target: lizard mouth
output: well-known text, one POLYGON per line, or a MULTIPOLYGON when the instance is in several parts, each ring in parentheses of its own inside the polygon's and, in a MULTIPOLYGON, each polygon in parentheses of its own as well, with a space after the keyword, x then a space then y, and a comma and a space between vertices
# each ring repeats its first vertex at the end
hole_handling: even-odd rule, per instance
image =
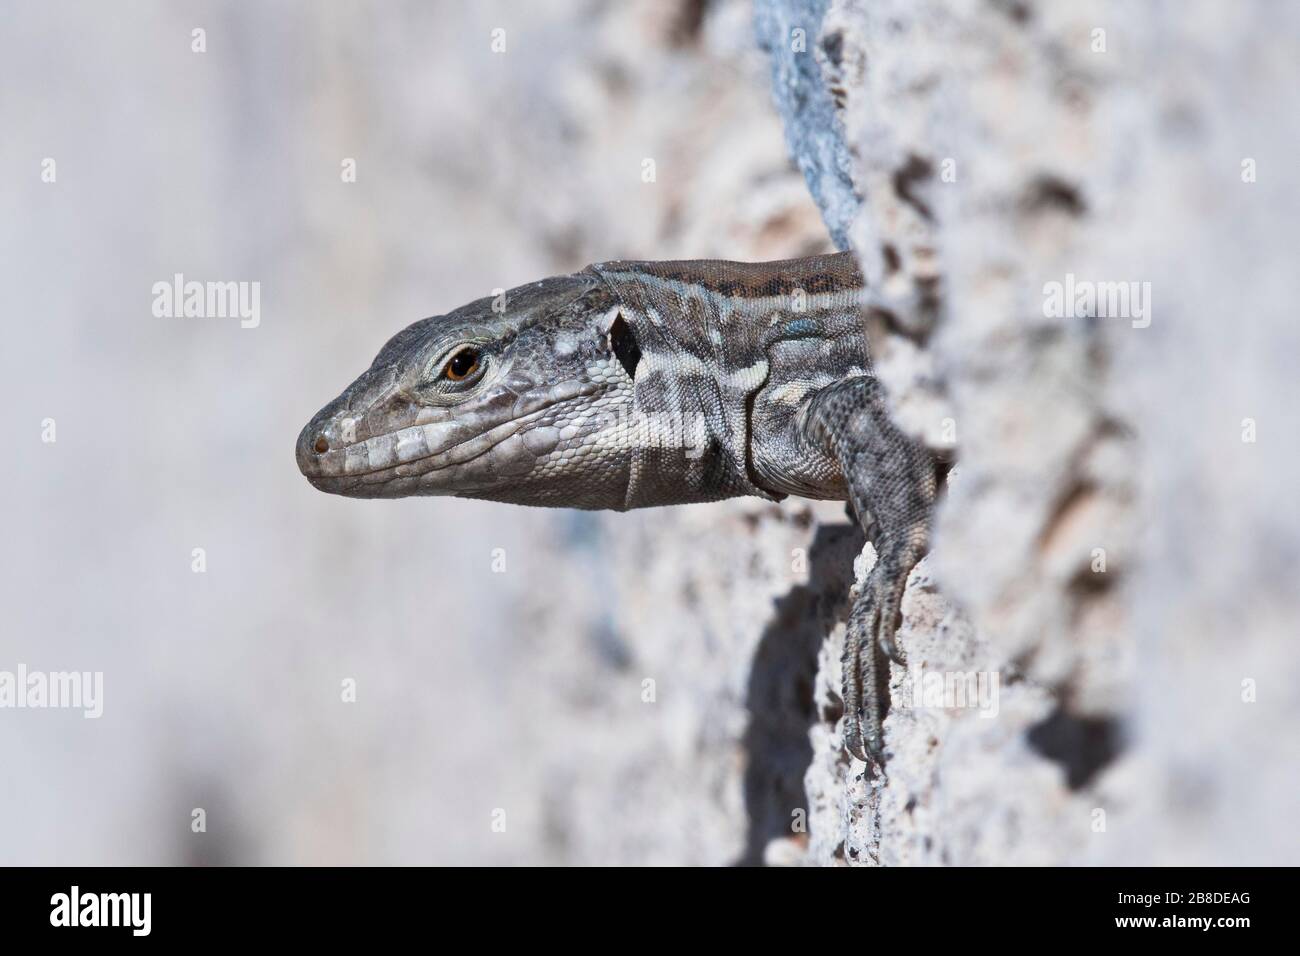
POLYGON ((520 433, 557 409, 594 393, 599 387, 587 382, 568 395, 542 398, 521 397, 514 407, 523 413, 491 425, 449 418, 415 424, 332 449, 318 437, 321 431, 315 419, 303 430, 296 445, 300 471, 317 490, 353 497, 392 497, 417 494, 459 494, 485 491, 505 480, 517 479, 531 470, 537 457, 520 433))

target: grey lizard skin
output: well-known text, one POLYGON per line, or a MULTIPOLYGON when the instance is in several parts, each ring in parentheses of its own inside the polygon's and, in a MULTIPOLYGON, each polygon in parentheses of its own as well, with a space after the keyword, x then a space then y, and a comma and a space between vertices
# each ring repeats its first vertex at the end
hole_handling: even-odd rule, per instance
POLYGON ((875 648, 901 661, 894 639, 906 577, 926 550, 936 485, 935 464, 927 451, 893 426, 882 389, 872 374, 862 310, 869 294, 851 253, 776 262, 606 262, 572 275, 547 279, 415 323, 390 339, 367 370, 305 425, 296 444, 297 465, 313 486, 325 492, 367 499, 449 494, 525 505, 618 510, 711 501, 743 495, 848 500, 879 557, 850 611, 843 668, 844 744, 856 758, 883 763, 882 704, 886 699, 875 648))

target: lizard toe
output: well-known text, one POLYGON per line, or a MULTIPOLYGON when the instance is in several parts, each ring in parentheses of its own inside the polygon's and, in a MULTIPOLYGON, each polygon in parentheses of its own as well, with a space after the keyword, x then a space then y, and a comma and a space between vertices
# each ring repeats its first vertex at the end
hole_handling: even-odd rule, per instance
POLYGON ((864 763, 883 764, 883 754, 877 734, 868 729, 871 722, 869 717, 864 721, 860 715, 848 715, 845 719, 842 731, 843 748, 855 759, 864 763))
POLYGON ((890 661, 903 667, 907 667, 907 659, 906 655, 902 649, 896 642, 893 636, 882 631, 878 639, 879 646, 884 654, 888 657, 890 661))

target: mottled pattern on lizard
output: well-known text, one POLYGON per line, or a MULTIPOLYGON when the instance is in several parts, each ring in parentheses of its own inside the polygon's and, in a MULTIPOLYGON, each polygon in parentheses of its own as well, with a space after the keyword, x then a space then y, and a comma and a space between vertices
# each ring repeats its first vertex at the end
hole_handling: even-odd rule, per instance
POLYGON ((857 758, 883 760, 882 701, 875 647, 900 660, 894 640, 906 577, 925 551, 936 482, 930 454, 895 427, 871 365, 862 314, 869 294, 852 255, 844 253, 778 262, 607 262, 568 276, 546 279, 414 324, 393 337, 361 376, 305 426, 296 445, 299 468, 322 491, 357 497, 453 495, 529 505, 620 510, 754 495, 776 501, 788 495, 848 501, 879 557, 850 612, 844 655, 844 744, 857 758))

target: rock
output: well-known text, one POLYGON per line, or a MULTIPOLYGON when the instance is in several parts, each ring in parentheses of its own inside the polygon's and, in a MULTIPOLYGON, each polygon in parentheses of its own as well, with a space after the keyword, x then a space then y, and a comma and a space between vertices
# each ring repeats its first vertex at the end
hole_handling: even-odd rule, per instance
MULTIPOLYGON (((1167 9, 1103 2, 1063 5, 963 0, 767 0, 755 20, 774 61, 775 102, 830 230, 848 233, 865 269, 898 313, 874 343, 902 425, 929 442, 948 425, 961 458, 941 509, 931 557, 914 574, 904 606, 903 644, 914 666, 1000 678, 996 718, 954 706, 907 709, 912 681, 894 666, 887 778, 873 779, 839 760, 830 721, 812 729, 810 861, 822 863, 1294 863, 1300 838, 1284 803, 1300 782, 1295 740, 1297 656, 1286 651, 1291 636, 1300 521, 1281 482, 1296 469, 1290 396, 1300 336, 1288 315, 1276 265, 1300 202, 1294 177, 1255 174, 1284 167, 1298 142, 1294 112, 1284 101, 1300 72, 1279 38, 1294 34, 1300 15, 1273 5, 1194 2, 1167 9), (809 25, 808 53, 792 53, 773 39, 796 23, 809 25)), ((817 687, 823 701, 838 687, 838 628, 823 647, 817 687)))

